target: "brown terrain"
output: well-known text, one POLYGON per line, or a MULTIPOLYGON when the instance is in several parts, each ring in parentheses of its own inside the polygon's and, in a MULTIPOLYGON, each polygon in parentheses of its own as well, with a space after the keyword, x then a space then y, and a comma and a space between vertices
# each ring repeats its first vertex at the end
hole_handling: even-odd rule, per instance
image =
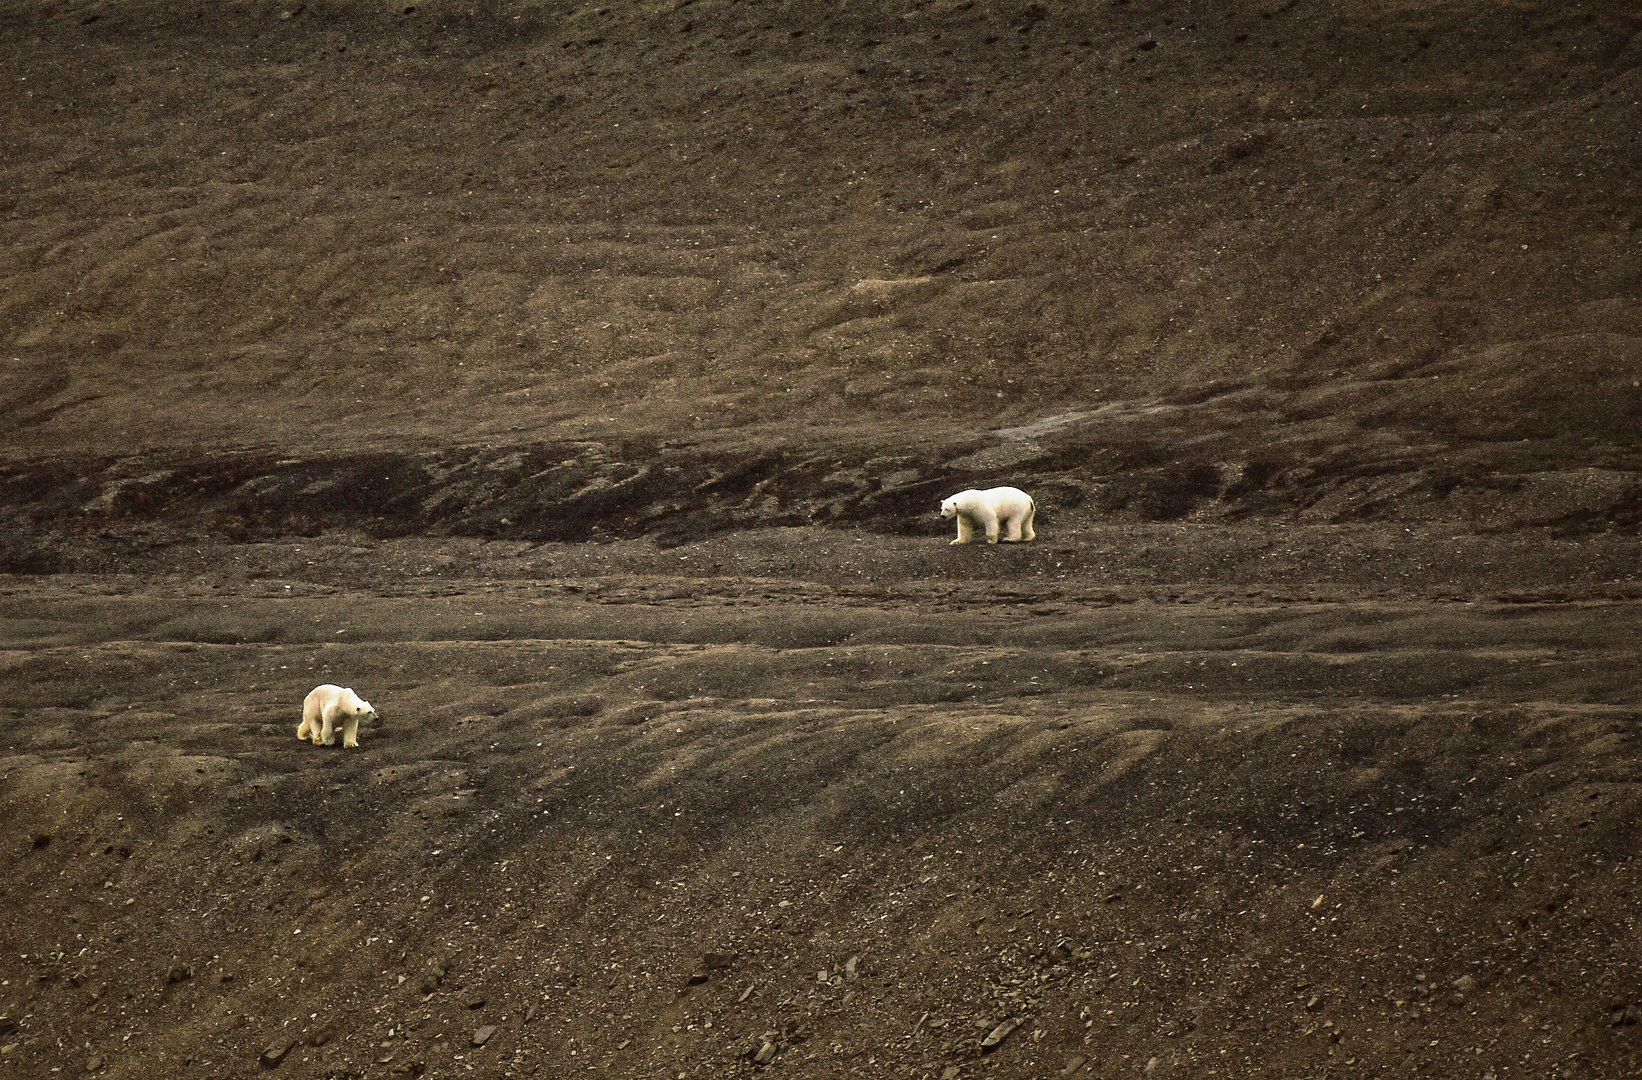
POLYGON ((0 1078, 792 1077, 1593 1080, 1642 1074, 1642 10, 1628 0, 1105 0, 1101 3, 397 0, 7 0, 0 27, 0 1078), (1039 500, 1036 543, 955 547, 935 508, 954 490, 1008 483, 1039 500), (296 741, 303 695, 322 681, 351 686, 380 710, 354 750, 296 741))

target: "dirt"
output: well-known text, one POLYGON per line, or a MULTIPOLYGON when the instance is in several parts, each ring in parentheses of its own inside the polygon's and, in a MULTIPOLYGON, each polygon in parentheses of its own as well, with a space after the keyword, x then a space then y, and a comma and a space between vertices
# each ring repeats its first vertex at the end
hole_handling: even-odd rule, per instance
POLYGON ((1629 3, 966 3, 174 3, 20 0, 0 21, 0 861, 0 1077, 911 1077, 1627 1078, 1642 1074, 1637 822, 1642 814, 1642 447, 1642 18, 1629 3), (953 547, 941 496, 1007 482, 1036 496, 1037 542, 953 547), (323 681, 353 687, 379 709, 353 750, 297 741, 303 695, 323 681))

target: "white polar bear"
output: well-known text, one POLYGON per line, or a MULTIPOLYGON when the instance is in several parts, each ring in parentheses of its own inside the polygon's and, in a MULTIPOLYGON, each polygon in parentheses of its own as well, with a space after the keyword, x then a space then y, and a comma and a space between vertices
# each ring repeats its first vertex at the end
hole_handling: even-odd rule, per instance
POLYGON ((986 490, 967 490, 943 500, 940 512, 942 519, 957 518, 957 536, 952 545, 972 543, 975 526, 979 526, 984 532, 987 543, 1031 541, 1035 539, 1033 524, 1036 508, 1034 500, 1024 492, 1014 487, 999 487, 986 490), (1000 538, 1000 523, 1004 528, 1004 534, 1000 538))
POLYGON ((353 689, 340 687, 332 684, 322 684, 311 691, 305 698, 302 721, 297 730, 298 739, 311 738, 314 745, 334 745, 334 727, 341 724, 344 747, 356 747, 358 726, 361 719, 377 720, 377 713, 370 703, 360 698, 353 689))

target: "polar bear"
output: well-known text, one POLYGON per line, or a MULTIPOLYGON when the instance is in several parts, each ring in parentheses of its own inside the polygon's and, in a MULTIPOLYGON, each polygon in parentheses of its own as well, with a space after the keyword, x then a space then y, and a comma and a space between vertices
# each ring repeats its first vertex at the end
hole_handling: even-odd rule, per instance
POLYGON ((377 720, 377 713, 370 703, 360 698, 352 688, 345 688, 330 684, 323 684, 313 689, 305 698, 302 721, 297 730, 298 739, 311 738, 314 745, 334 745, 334 726, 341 725, 344 747, 356 747, 358 726, 361 719, 377 720))
POLYGON ((999 487, 986 490, 965 490, 942 501, 940 514, 943 519, 957 518, 957 536, 952 545, 973 543, 975 526, 979 526, 984 532, 987 543, 1031 541, 1035 539, 1033 524, 1036 507, 1034 500, 1024 492, 1014 487, 999 487), (1000 523, 1004 528, 1004 533, 1000 538, 1000 523))

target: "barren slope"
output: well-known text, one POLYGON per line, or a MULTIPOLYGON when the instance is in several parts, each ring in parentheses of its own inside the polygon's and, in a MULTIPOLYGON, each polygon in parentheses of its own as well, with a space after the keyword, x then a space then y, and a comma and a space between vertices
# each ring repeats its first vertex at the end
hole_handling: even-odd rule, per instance
POLYGON ((167 3, 20 1, 0 10, 0 815, 0 1076, 611 1076, 1040 1076, 1624 1078, 1641 1074, 1637 869, 1642 344, 1642 19, 1628 3, 1040 4, 914 3, 167 3), (944 493, 1006 481, 1031 489, 1042 507, 1035 545, 954 549, 933 511, 944 493), (296 742, 301 696, 321 680, 353 685, 383 711, 353 751, 296 742))

